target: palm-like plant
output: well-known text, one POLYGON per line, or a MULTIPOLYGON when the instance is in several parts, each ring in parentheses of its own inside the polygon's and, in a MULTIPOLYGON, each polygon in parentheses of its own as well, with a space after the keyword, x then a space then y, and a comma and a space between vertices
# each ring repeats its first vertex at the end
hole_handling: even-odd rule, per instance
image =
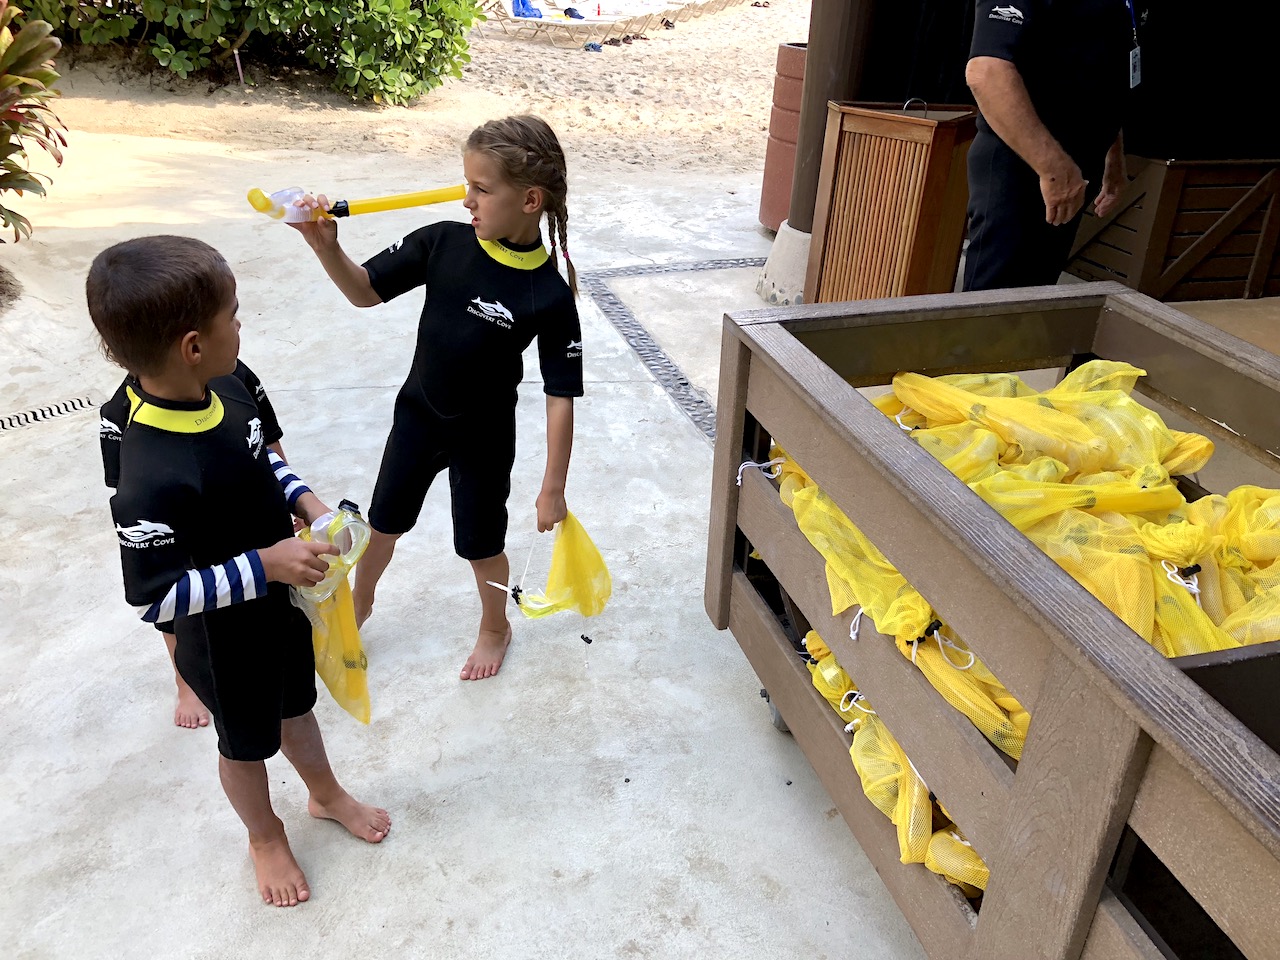
MULTIPOLYGON (((51 88, 60 75, 53 69, 52 58, 60 48, 60 42, 51 35, 52 27, 44 21, 30 21, 19 31, 9 26, 21 12, 6 0, 0 0, 0 198, 8 190, 22 196, 25 191, 44 196, 47 176, 29 171, 28 144, 35 144, 49 153, 60 166, 66 141, 61 131, 66 129, 47 103, 59 94, 51 88)), ((29 219, 0 203, 0 228, 13 230, 15 241, 32 233, 29 219)))

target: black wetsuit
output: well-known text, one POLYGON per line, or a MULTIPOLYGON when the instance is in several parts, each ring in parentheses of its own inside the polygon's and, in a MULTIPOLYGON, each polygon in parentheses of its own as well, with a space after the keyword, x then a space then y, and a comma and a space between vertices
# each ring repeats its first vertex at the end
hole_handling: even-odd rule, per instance
MULTIPOLYGON (((137 386, 136 378, 127 375, 114 394, 100 408, 100 442, 105 484, 110 489, 117 488, 120 468, 120 451, 124 428, 129 421, 130 401, 127 390, 131 386, 137 386)), ((235 389, 236 381, 246 389, 254 400, 261 423, 261 429, 265 443, 269 445, 282 439, 283 432, 271 402, 259 378, 243 361, 237 360, 236 367, 231 375, 212 379, 207 387, 217 393, 235 389)), ((157 630, 166 633, 173 633, 173 622, 159 622, 155 624, 157 630)))
POLYGON ((402 534, 414 526, 431 481, 444 467, 449 467, 456 553, 466 559, 479 561, 504 550, 511 469, 514 462, 516 390, 523 376, 522 352, 536 339, 545 394, 572 398, 583 395, 581 330, 572 294, 539 240, 526 246, 480 241, 470 225, 444 221, 421 228, 364 263, 372 286, 384 303, 421 285, 427 288, 412 369, 396 400, 393 426, 387 442, 369 512, 370 526, 386 534, 402 534))
POLYGON ((239 378, 222 378, 222 391, 209 390, 204 401, 182 403, 147 396, 135 382, 124 387, 130 406, 119 443, 117 491, 110 503, 120 545, 126 599, 144 620, 154 623, 172 620, 177 638, 175 666, 213 716, 222 755, 235 760, 264 760, 279 749, 281 720, 307 714, 316 700, 312 627, 304 614, 290 603, 288 585, 267 582, 257 551, 293 536, 291 507, 307 489, 276 454, 267 450, 260 408, 239 378))
MULTIPOLYGON (((1129 53, 1134 45, 1136 13, 1132 18, 1126 0, 978 0, 970 57, 993 57, 1015 64, 1039 119, 1079 167, 1087 184, 1086 205, 1098 196, 1105 157, 1121 128, 1129 93, 1129 53)), ((1048 225, 1037 173, 994 133, 985 118, 978 116, 978 132, 968 153, 969 217, 964 289, 977 290, 1055 283, 1066 264, 1081 215, 1061 226, 1048 225)))

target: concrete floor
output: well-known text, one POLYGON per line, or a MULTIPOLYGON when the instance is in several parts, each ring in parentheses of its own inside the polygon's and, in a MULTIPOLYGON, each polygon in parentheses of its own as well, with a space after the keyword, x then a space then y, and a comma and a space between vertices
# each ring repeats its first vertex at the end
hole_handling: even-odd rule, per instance
MULTIPOLYGON (((268 764, 276 802, 314 896, 296 910, 271 910, 258 901, 242 829, 217 785, 214 733, 172 727, 172 683, 160 638, 125 607, 91 408, 0 434, 0 489, 8 530, 0 586, 7 607, 0 630, 7 666, 0 711, 6 749, 0 772, 3 953, 19 958, 408 957, 921 958, 920 948, 791 738, 772 729, 754 676, 731 636, 709 627, 701 600, 711 448, 590 301, 583 300, 588 396, 581 402, 568 501, 609 560, 616 590, 606 613, 588 624, 567 616, 516 623, 517 639, 498 679, 472 684, 457 681, 479 611, 467 568, 450 553, 447 487, 433 489, 418 530, 404 540, 366 632, 374 722, 361 728, 322 694, 318 713, 337 772, 353 792, 389 808, 396 823, 388 840, 374 848, 305 815, 305 791, 282 758, 268 764)), ((239 278, 244 358, 265 380, 280 415, 289 459, 324 497, 368 500, 396 389, 409 365, 419 297, 367 312, 345 306, 296 236, 247 212, 245 188, 341 177, 354 194, 423 178, 411 161, 399 156, 339 158, 277 150, 252 152, 179 141, 79 135, 50 200, 36 206, 37 238, 4 251, 26 292, 0 319, 0 415, 112 392, 121 376, 98 355, 83 303, 83 276, 94 253, 125 236, 174 231, 203 237, 226 253, 239 278)), ((755 222, 758 178, 684 177, 678 191, 588 173, 573 183, 574 257, 580 269, 766 256, 770 242, 755 222)), ((712 397, 720 314, 752 302, 753 270, 612 280, 620 297, 712 397)), ((532 380, 521 397, 509 551, 521 561, 529 549, 542 457, 542 401, 532 380)), ((366 256, 426 219, 460 212, 441 208, 348 221, 342 227, 350 251, 366 256)))

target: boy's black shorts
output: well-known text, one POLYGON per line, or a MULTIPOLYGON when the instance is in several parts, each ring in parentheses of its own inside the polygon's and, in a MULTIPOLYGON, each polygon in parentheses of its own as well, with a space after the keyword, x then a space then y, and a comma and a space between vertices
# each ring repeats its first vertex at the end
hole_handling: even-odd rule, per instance
POLYGON ((268 596, 235 604, 195 616, 179 618, 175 623, 177 639, 175 658, 178 671, 209 710, 219 737, 218 750, 225 758, 240 761, 259 761, 273 756, 280 748, 281 720, 307 715, 316 702, 315 667, 311 625, 305 614, 290 602, 287 585, 271 582, 268 596))
POLYGON ((506 505, 510 492, 510 479, 515 457, 515 404, 505 405, 449 418, 440 416, 428 404, 415 384, 407 384, 397 397, 393 426, 385 448, 368 516, 372 528, 385 534, 399 535, 414 527, 431 483, 439 472, 448 467, 451 492, 455 552, 466 560, 482 560, 503 552, 508 518, 506 505))

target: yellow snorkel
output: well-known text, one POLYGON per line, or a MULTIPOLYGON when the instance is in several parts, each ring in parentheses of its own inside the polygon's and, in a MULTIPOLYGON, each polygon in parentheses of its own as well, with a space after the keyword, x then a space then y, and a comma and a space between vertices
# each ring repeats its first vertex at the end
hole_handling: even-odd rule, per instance
POLYGON ((291 187, 268 194, 257 187, 248 192, 247 199, 253 209, 273 219, 285 222, 306 222, 324 217, 338 218, 464 199, 467 186, 460 184, 452 186, 374 198, 336 201, 327 212, 296 207, 295 202, 307 194, 301 187, 291 187))

